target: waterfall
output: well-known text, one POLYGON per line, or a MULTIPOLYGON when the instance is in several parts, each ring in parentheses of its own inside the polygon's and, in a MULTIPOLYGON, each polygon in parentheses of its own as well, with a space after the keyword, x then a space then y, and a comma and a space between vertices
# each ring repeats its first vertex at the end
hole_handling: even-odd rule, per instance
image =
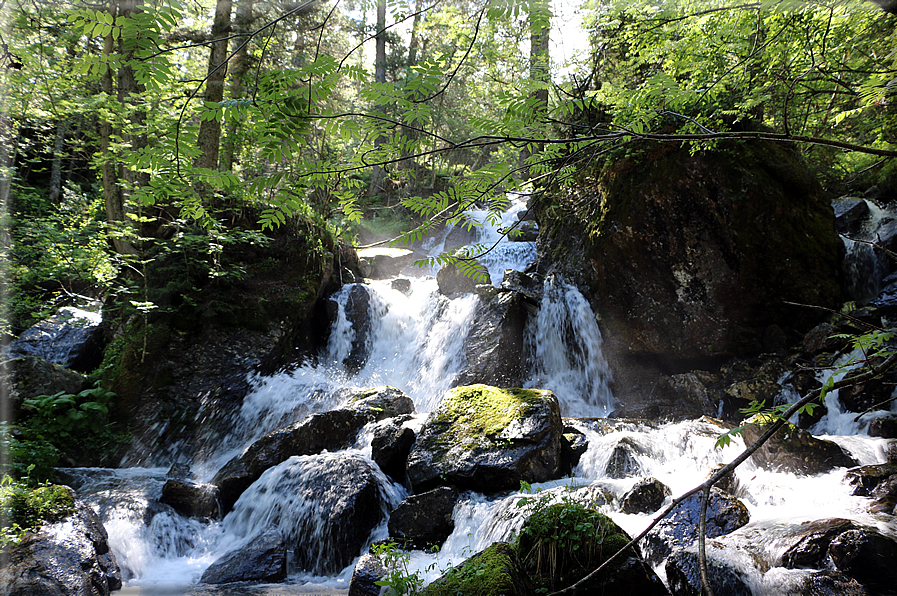
POLYGON ((551 275, 545 282, 539 314, 529 323, 526 333, 527 348, 532 355, 533 363, 527 387, 552 389, 561 403, 563 415, 574 417, 605 417, 613 410, 614 400, 611 392, 612 374, 601 350, 602 338, 594 314, 584 296, 576 288, 551 275))
POLYGON ((868 213, 859 226, 856 232, 848 235, 841 235, 845 248, 843 264, 845 275, 847 297, 862 304, 877 296, 881 289, 881 282, 894 265, 889 257, 880 249, 872 246, 871 242, 878 242, 893 235, 894 216, 871 201, 864 200, 868 213))

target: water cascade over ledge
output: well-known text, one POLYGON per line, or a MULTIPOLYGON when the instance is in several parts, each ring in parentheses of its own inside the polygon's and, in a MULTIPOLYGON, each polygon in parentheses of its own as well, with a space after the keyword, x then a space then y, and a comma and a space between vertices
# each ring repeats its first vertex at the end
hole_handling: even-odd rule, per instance
MULTIPOLYGON (((389 279, 346 285, 332 297, 336 312, 328 346, 316 361, 267 377, 252 377, 253 388, 211 447, 198 451, 187 446, 175 447, 148 467, 116 470, 76 469, 67 470, 81 497, 98 510, 109 533, 111 547, 123 569, 126 593, 175 594, 251 594, 263 588, 242 587, 238 590, 199 585, 211 563, 275 527, 288 545, 288 574, 282 594, 346 589, 356 560, 372 541, 386 537, 387 515, 409 492, 386 476, 372 460, 370 427, 347 450, 292 457, 268 469, 246 490, 223 520, 201 520, 184 517, 158 503, 170 463, 188 463, 197 482, 208 482, 222 466, 262 436, 314 414, 338 408, 356 391, 381 384, 397 387, 410 396, 418 413, 403 424, 418 429, 465 366, 465 343, 481 299, 476 293, 450 298, 441 295, 432 276, 414 278, 407 293, 395 288, 389 279), (351 512, 366 503, 381 521, 368 531, 354 559, 342 561, 328 547, 354 527, 334 527, 322 522, 321 510, 351 512), (368 481, 355 502, 346 502, 342 490, 317 488, 325 474, 351 482, 362 472, 368 481)), ((596 318, 583 294, 557 276, 545 279, 538 309, 529 319, 523 336, 528 360, 525 387, 550 389, 557 395, 565 422, 589 439, 589 446, 570 477, 531 487, 562 498, 566 487, 589 489, 597 507, 630 533, 638 533, 653 519, 651 514, 624 514, 619 509, 620 498, 641 479, 650 476, 668 485, 675 497, 701 483, 714 467, 730 461, 745 447, 740 437, 721 450, 713 446, 723 429, 709 418, 675 423, 603 420, 615 409, 610 369, 601 351, 602 341, 596 318), (624 464, 616 457, 621 444, 629 450, 624 464)), ((745 464, 735 473, 741 487, 739 496, 751 512, 751 523, 713 542, 715 552, 740 571, 754 594, 786 594, 797 589, 805 570, 763 572, 754 561, 781 555, 781 536, 796 523, 828 517, 847 517, 891 535, 897 532, 886 519, 868 513, 862 498, 851 496, 840 469, 812 477, 768 471, 745 464)), ((491 496, 464 492, 454 511, 455 529, 437 554, 415 551, 409 567, 431 581, 448 568, 496 541, 509 540, 524 522, 524 510, 516 505, 525 493, 491 496)), ((821 421, 819 427, 863 464, 885 461, 885 440, 840 436, 859 430, 821 421)), ((501 241, 486 262, 496 287, 505 267, 523 271, 536 257, 534 243, 501 241)), ((479 232, 478 243, 498 240, 497 228, 515 219, 519 202, 497 226, 486 226, 479 232)))

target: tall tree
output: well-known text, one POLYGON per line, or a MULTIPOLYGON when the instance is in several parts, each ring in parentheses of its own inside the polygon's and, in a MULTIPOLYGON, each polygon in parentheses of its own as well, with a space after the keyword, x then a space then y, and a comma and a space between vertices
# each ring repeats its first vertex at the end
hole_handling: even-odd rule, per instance
MULTIPOLYGON (((220 103, 224 99, 225 81, 227 70, 228 41, 227 37, 231 29, 232 0, 217 0, 215 14, 211 31, 211 40, 204 100, 207 106, 220 103)), ((195 165, 201 168, 218 169, 219 165, 220 140, 221 136, 221 121, 217 117, 202 120, 197 139, 197 145, 201 153, 196 160, 195 165)))

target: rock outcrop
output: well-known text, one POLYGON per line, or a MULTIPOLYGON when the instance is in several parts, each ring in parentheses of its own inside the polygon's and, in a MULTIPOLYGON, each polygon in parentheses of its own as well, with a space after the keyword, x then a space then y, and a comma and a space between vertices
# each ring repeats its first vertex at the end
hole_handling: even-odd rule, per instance
POLYGON ((272 583, 281 581, 287 576, 287 548, 282 536, 278 530, 267 530, 258 535, 241 548, 231 551, 215 561, 202 575, 201 582, 208 584, 220 584, 236 582, 253 581, 272 583))
POLYGON ((539 482, 557 477, 560 469, 560 442, 562 426, 557 398, 550 391, 529 389, 500 389, 484 385, 474 385, 450 390, 424 424, 409 455, 408 470, 409 479, 416 492, 425 491, 445 484, 488 493, 519 487, 520 481, 539 482))

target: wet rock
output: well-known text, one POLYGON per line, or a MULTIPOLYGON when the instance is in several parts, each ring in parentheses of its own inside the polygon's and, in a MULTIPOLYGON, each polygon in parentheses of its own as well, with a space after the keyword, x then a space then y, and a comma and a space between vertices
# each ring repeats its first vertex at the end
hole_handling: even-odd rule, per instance
POLYGON ((413 400, 401 390, 386 385, 367 389, 353 395, 346 404, 345 408, 353 410, 362 414, 370 421, 378 421, 415 412, 413 400))
POLYGON ((451 228, 446 236, 445 241, 443 246, 443 250, 448 251, 474 243, 477 239, 479 227, 466 225, 467 222, 460 222, 451 228))
POLYGON ((893 317, 897 312, 897 276, 891 275, 886 278, 882 283, 883 287, 878 296, 872 299, 868 304, 878 309, 881 315, 888 317, 893 317))
POLYGON ((851 234, 859 232, 864 222, 870 213, 869 205, 864 199, 851 197, 842 197, 832 202, 832 206, 835 216, 835 220, 836 230, 841 234, 851 234))
POLYGON ((851 494, 861 496, 869 496, 879 485, 890 477, 897 474, 897 465, 890 463, 863 466, 849 469, 845 474, 845 481, 854 488, 851 494))
POLYGON ((640 414, 652 419, 671 420, 682 420, 695 418, 705 415, 718 415, 718 398, 710 392, 697 373, 684 373, 671 375, 662 375, 658 377, 645 407, 641 412, 630 411, 630 414, 640 414))
POLYGON ((366 547, 373 529, 383 522, 387 514, 386 487, 390 482, 367 457, 356 452, 342 452, 292 457, 268 471, 243 494, 231 513, 232 519, 248 527, 270 527, 279 529, 292 556, 290 570, 304 571, 320 575, 336 575, 353 562, 366 547))
POLYGON ((372 279, 388 279, 399 275, 421 257, 411 250, 398 248, 380 248, 359 249, 358 254, 362 263, 362 272, 365 277, 372 279))
POLYGON ((467 275, 455 264, 447 263, 438 271, 436 277, 439 290, 443 295, 450 296, 474 292, 478 283, 492 284, 488 272, 484 267, 481 272, 485 277, 474 278, 467 275))
POLYGON ((112 553, 109 549, 107 533, 96 513, 84 503, 76 501, 74 513, 55 523, 43 525, 37 532, 26 534, 21 542, 8 551, 8 563, 0 569, 0 592, 9 596, 106 596, 122 587, 121 572, 112 553))
POLYGON ((176 463, 171 466, 166 474, 166 478, 180 480, 189 480, 193 478, 193 474, 188 464, 180 463, 176 463))
POLYGON ((406 483, 406 464, 408 455, 415 439, 415 434, 413 430, 402 426, 402 418, 397 418, 385 421, 375 429, 372 441, 372 458, 382 471, 394 481, 401 483, 406 483))
MULTIPOLYGON (((789 471, 797 474, 812 475, 828 472, 837 467, 854 467, 858 463, 834 442, 815 438, 809 433, 787 422, 783 427, 750 457, 755 465, 774 471, 789 471)), ((750 419, 756 423, 747 425, 743 432, 745 443, 749 445, 756 441, 766 430, 771 422, 758 415, 750 419)))
POLYGON ((832 568, 856 580, 875 593, 888 593, 897 583, 897 570, 893 563, 897 558, 897 541, 873 529, 848 520, 836 518, 802 524, 792 537, 792 544, 782 556, 782 566, 789 568, 832 568))
POLYGON ((364 284, 355 284, 349 292, 345 305, 345 315, 348 321, 352 323, 354 334, 351 351, 348 356, 344 359, 343 364, 349 374, 357 373, 364 365, 368 357, 370 338, 372 327, 370 300, 370 291, 364 284))
POLYGON ((450 390, 422 427, 408 459, 408 476, 416 492, 425 491, 440 485, 451 485, 487 493, 519 488, 521 480, 533 483, 556 478, 560 472, 560 441, 562 426, 557 398, 550 391, 530 389, 500 389, 483 385, 473 385, 450 390))
POLYGON ((102 318, 100 314, 86 311, 72 307, 63 307, 52 317, 36 324, 22 333, 8 345, 9 356, 36 356, 55 364, 85 373, 93 371, 100 364, 105 341, 101 326, 102 318))
POLYGON ((228 512, 242 492, 257 479, 267 469, 284 461, 294 455, 307 455, 343 449, 354 443, 359 430, 367 423, 413 412, 413 402, 407 395, 395 388, 383 386, 366 390, 353 396, 343 408, 315 414, 288 426, 271 432, 254 443, 240 455, 229 462, 216 474, 210 483, 218 487, 222 513, 228 512))
POLYGON ((390 571, 383 564, 378 556, 368 553, 362 555, 355 567, 349 583, 347 596, 380 596, 382 588, 382 586, 376 584, 390 571))
POLYGON ((228 553, 217 560, 204 572, 200 581, 207 584, 218 584, 247 581, 270 582, 281 582, 287 576, 287 549, 281 533, 276 530, 270 529, 261 533, 244 546, 228 553))
POLYGON ((650 477, 640 481, 621 498, 620 509, 623 513, 631 514, 640 513, 652 513, 659 510, 666 498, 672 495, 670 488, 656 479, 650 477))
MULTIPOLYGON (((665 566, 668 585, 673 596, 702 596, 702 583, 700 574, 699 557, 695 550, 679 550, 668 557, 665 566)), ((708 548, 707 559, 707 570, 709 581, 715 594, 724 594, 728 596, 751 596, 752 592, 742 575, 727 563, 714 558, 708 548)))
POLYGON ((406 295, 410 294, 412 289, 411 280, 407 278, 398 278, 393 280, 390 285, 392 289, 399 291, 406 295))
POLYGON ((870 436, 894 439, 897 438, 897 417, 890 416, 883 418, 877 418, 871 421, 867 431, 870 436))
MULTIPOLYGON (((885 403, 879 409, 886 409, 890 406, 886 402, 890 398, 897 380, 897 373, 890 371, 878 377, 839 389, 838 394, 839 400, 846 411, 855 412, 863 412, 879 404, 885 403)), ((859 369, 849 371, 844 377, 844 381, 849 381, 869 370, 864 367, 859 369)), ((874 366, 880 365, 883 359, 878 358, 869 363, 874 366)))
POLYGON ((77 394, 91 385, 88 379, 80 374, 36 356, 29 355, 16 358, 3 362, 0 371, 0 381, 8 390, 8 402, 13 422, 20 419, 23 400, 45 395, 52 395, 61 391, 70 394, 77 394))
MULTIPOLYGON (((642 547, 646 560, 653 565, 659 564, 672 553, 697 543, 702 494, 698 493, 682 502, 643 539, 642 547)), ((749 515, 747 508, 738 499, 712 487, 707 508, 706 537, 711 538, 728 534, 748 523, 749 515)))
POLYGON ((391 512, 388 527, 390 539, 395 541, 405 548, 428 550, 435 546, 440 547, 454 530, 453 511, 459 495, 455 489, 448 487, 440 487, 429 491, 408 497, 391 512))
POLYGON ((862 585, 855 580, 841 573, 828 570, 809 573, 804 580, 799 596, 873 596, 862 585))
POLYGON ((506 268, 500 288, 503 291, 511 291, 519 293, 523 296, 528 307, 535 307, 540 304, 543 292, 543 281, 540 276, 527 274, 522 272, 506 268))
POLYGON ((836 333, 835 327, 831 323, 824 322, 817 325, 804 335, 800 345, 801 352, 808 355, 815 355, 826 352, 837 352, 844 348, 848 342, 848 338, 841 338, 833 337, 836 333))
POLYGON ((583 433, 574 427, 564 426, 561 438, 561 468, 564 474, 571 474, 578 464, 582 456, 588 449, 589 441, 583 433))
POLYGON ((305 455, 319 453, 325 450, 332 451, 343 449, 354 442, 357 433, 368 421, 366 416, 354 410, 341 409, 314 415, 281 429, 272 432, 255 442, 240 455, 229 462, 217 472, 211 483, 219 488, 222 513, 228 512, 246 488, 258 479, 265 470, 282 462, 294 455, 305 455))
MULTIPOLYGON (((730 495, 737 497, 741 497, 741 486, 739 481, 733 470, 724 475, 713 486, 730 495)), ((726 465, 724 464, 719 464, 713 468, 706 478, 708 479, 726 465)))
POLYGON ((219 491, 217 485, 197 483, 169 478, 163 486, 160 502, 169 505, 180 514, 186 517, 211 518, 218 518, 220 514, 220 508, 218 502, 219 491))
POLYGON ((458 594, 476 594, 480 596, 521 596, 532 594, 532 587, 526 573, 522 570, 511 544, 495 543, 471 557, 459 565, 450 569, 447 573, 427 586, 420 592, 421 596, 454 596, 458 594))
POLYGON ((614 447, 605 469, 605 475, 610 478, 619 479, 640 475, 643 471, 639 458, 647 457, 651 455, 649 448, 643 445, 634 437, 622 437, 614 447))
POLYGON ((476 314, 464 346, 464 352, 466 363, 454 382, 454 386, 470 385, 478 383, 502 387, 522 387, 525 373, 524 350, 524 332, 527 316, 524 307, 522 295, 515 292, 502 292, 489 301, 482 301, 478 304, 476 314))
POLYGON ((784 371, 784 367, 777 360, 771 360, 764 363, 757 369, 750 372, 749 377, 730 384, 723 393, 723 415, 726 420, 733 421, 739 421, 743 416, 741 410, 749 405, 753 401, 764 402, 768 404, 776 404, 776 398, 782 389, 778 382, 784 371))

